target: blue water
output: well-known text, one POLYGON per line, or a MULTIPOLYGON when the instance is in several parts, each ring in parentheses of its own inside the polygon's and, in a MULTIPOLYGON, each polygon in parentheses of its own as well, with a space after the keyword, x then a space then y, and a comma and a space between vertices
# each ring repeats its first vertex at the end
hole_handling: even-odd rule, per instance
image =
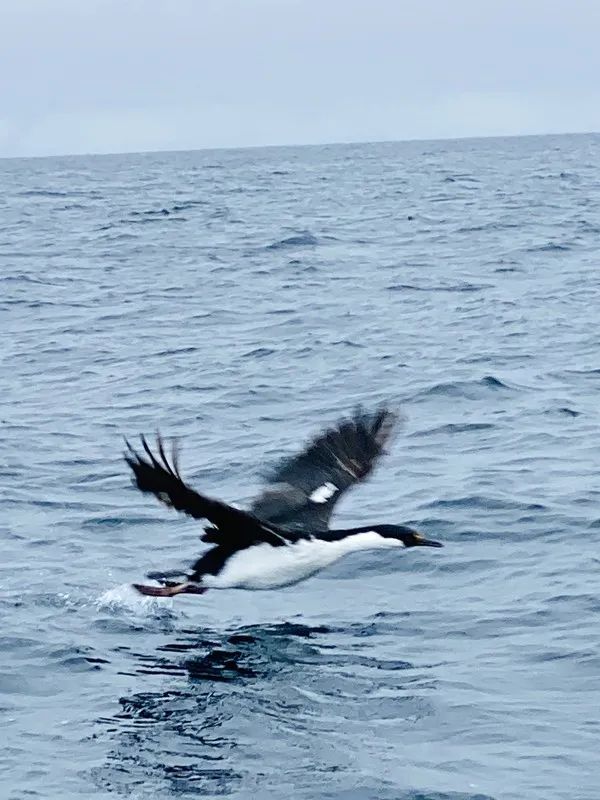
POLYGON ((594 800, 598 797, 600 550, 600 298, 599 261, 600 135, 0 161, 0 442, 0 696, 2 797, 72 800, 84 797, 170 798, 184 796, 370 800, 594 800), (360 401, 369 406, 385 398, 402 404, 407 423, 378 472, 339 507, 338 525, 408 521, 447 545, 444 550, 357 554, 297 587, 266 593, 216 592, 170 601, 144 600, 127 587, 149 570, 179 566, 200 553, 199 527, 135 491, 121 457, 122 437, 159 429, 182 438, 184 475, 206 492, 243 504, 259 489, 261 469, 360 401))

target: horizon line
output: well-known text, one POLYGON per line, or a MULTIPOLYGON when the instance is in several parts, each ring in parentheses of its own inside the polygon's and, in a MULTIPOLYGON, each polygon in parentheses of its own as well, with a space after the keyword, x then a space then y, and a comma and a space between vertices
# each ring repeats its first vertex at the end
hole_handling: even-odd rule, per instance
POLYGON ((358 145, 426 143, 452 142, 503 139, 532 138, 540 138, 564 136, 581 136, 598 135, 600 131, 592 130, 584 131, 568 131, 537 133, 509 134, 496 134, 430 137, 422 138, 388 139, 362 139, 338 141, 313 142, 285 144, 281 143, 256 144, 252 145, 206 146, 202 147, 137 150, 120 150, 100 152, 63 153, 36 155, 14 155, 0 156, 0 160, 21 160, 63 158, 111 157, 130 155, 141 155, 207 152, 222 152, 267 149, 335 147, 358 145))

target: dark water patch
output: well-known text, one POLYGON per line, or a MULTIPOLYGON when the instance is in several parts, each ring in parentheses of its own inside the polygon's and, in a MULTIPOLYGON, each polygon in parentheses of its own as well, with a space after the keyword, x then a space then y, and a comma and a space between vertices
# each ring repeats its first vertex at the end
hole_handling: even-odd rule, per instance
POLYGON ((239 663, 240 651, 214 650, 203 657, 198 659, 189 659, 185 661, 185 667, 191 679, 196 680, 205 680, 230 681, 245 678, 256 677, 256 672, 250 667, 239 663))
POLYGON ((457 359, 457 364, 479 364, 500 366, 504 366, 518 362, 529 362, 536 359, 532 355, 521 351, 511 352, 507 350, 502 353, 479 353, 475 355, 464 356, 457 359))
POLYGON ((155 524, 155 520, 149 516, 106 516, 97 516, 86 519, 81 524, 84 529, 93 530, 101 528, 111 529, 132 526, 142 526, 155 524))
POLYGON ((424 789, 415 789, 407 790, 398 786, 390 786, 383 782, 379 784, 375 782, 366 782, 359 788, 330 792, 326 788, 321 796, 330 800, 496 800, 490 795, 456 792, 435 791, 424 789))
POLYGON ((189 346, 187 347, 171 348, 159 351, 154 354, 157 357, 163 358, 164 357, 170 357, 176 355, 188 354, 192 353, 197 352, 199 348, 195 346, 189 346))
POLYGON ((150 218, 158 216, 160 217, 165 216, 169 216, 171 212, 167 208, 163 208, 158 209, 154 209, 142 211, 137 211, 135 210, 131 212, 131 217, 137 217, 150 218))
POLYGON ((580 650, 574 651, 555 648, 538 651, 530 656, 531 660, 535 663, 540 663, 560 661, 570 661, 574 662, 573 666, 581 665, 585 661, 600 664, 600 658, 596 652, 592 650, 580 650))
POLYGON ((61 210, 69 211, 78 210, 88 210, 90 207, 79 203, 69 203, 62 206, 61 210))
POLYGON ((547 242, 542 244, 532 246, 527 248, 527 252, 535 253, 534 252, 556 253, 567 252, 573 249, 572 244, 553 242, 547 242))
POLYGON ((547 414, 553 414, 557 413, 569 417, 577 417, 581 415, 581 412, 566 406, 562 406, 564 407, 553 408, 546 411, 547 414))
POLYGON ((419 391, 410 397, 414 401, 438 396, 451 397, 477 398, 484 396, 489 392, 510 392, 515 391, 510 386, 494 376, 488 375, 478 380, 464 381, 454 381, 438 383, 428 388, 419 391))
POLYGON ((102 665, 110 662, 104 659, 100 660, 91 658, 81 655, 74 655, 69 657, 64 658, 57 666, 75 673, 93 672, 102 669, 102 665))
POLYGON ((260 347, 249 351, 243 354, 242 358, 259 359, 266 358, 277 353, 274 349, 264 347, 260 347))
POLYGON ((237 637, 241 635, 248 636, 254 640, 265 635, 269 637, 291 637, 310 638, 323 634, 329 633, 337 629, 327 625, 322 625, 308 624, 301 622, 286 621, 286 622, 263 625, 255 625, 245 626, 238 628, 230 635, 229 640, 233 641, 233 637, 237 637))
POLYGON ((209 205, 209 201, 199 200, 189 200, 158 208, 142 210, 132 210, 129 215, 107 224, 101 226, 96 230, 105 231, 122 225, 141 224, 146 224, 156 221, 160 221, 167 218, 171 221, 187 221, 187 217, 181 216, 181 212, 193 209, 199 206, 204 206, 209 205))
POLYGON ((210 200, 196 199, 194 200, 189 200, 181 201, 172 205, 170 208, 171 213, 187 210, 200 206, 205 206, 210 205, 210 200))
POLYGON ((563 370, 564 374, 595 378, 600 377, 600 368, 582 369, 574 369, 571 368, 563 370))
POLYGON ((579 231, 583 233, 595 234, 596 235, 600 233, 600 224, 585 219, 581 219, 577 221, 577 226, 579 231))
MULTIPOLYGON (((298 309, 293 307, 287 307, 285 308, 278 308, 267 310, 265 313, 269 316, 273 316, 284 315, 288 316, 290 315, 294 315, 298 313, 298 309)), ((299 262, 289 262, 292 263, 301 263, 299 262)))
POLYGON ((52 285, 52 281, 42 279, 27 273, 19 273, 15 274, 1 276, 0 281, 4 283, 9 283, 13 282, 20 283, 29 283, 50 286, 52 285))
POLYGON ((138 225, 145 225, 153 223, 155 221, 161 221, 168 217, 170 222, 186 222, 187 218, 180 216, 176 216, 165 210, 162 210, 167 213, 159 212, 152 214, 149 213, 142 217, 138 218, 124 218, 119 220, 117 224, 138 225))
POLYGON ((410 283, 392 284, 386 287, 388 291, 407 291, 430 292, 478 292, 491 287, 491 284, 473 284, 466 282, 460 284, 450 285, 437 284, 423 285, 410 283))
MULTIPOLYGON (((168 643, 158 648, 157 654, 134 654, 136 661, 133 670, 138 675, 165 675, 186 677, 194 681, 211 681, 221 683, 230 683, 241 679, 254 678, 258 674, 252 665, 253 655, 239 648, 235 649, 229 646, 230 639, 222 645, 207 641, 203 638, 168 643)), ((236 638, 235 643, 242 646, 255 643, 256 639, 249 637, 236 638)), ((263 663, 263 670, 267 666, 263 663)))
POLYGON ((117 242, 121 241, 134 240, 138 238, 137 234, 125 231, 111 234, 107 232, 113 229, 116 225, 110 224, 97 229, 97 230, 106 232, 99 239, 106 242, 117 242))
POLYGON ((220 220, 223 219, 229 219, 230 215, 230 212, 228 208, 215 208, 210 214, 211 218, 220 220))
POLYGON ((548 510, 545 505, 537 503, 524 503, 513 500, 507 500, 497 497, 478 495, 470 495, 452 499, 440 499, 424 504, 422 507, 426 509, 447 508, 461 508, 495 510, 505 510, 507 509, 515 511, 525 510, 530 511, 544 511, 548 510))
MULTIPOLYGON (((156 652, 144 652, 131 651, 127 653, 132 663, 132 674, 185 676, 194 681, 229 683, 244 679, 267 678, 274 676, 281 668, 292 669, 295 663, 312 663, 318 656, 318 649, 302 642, 321 638, 332 630, 325 626, 309 626, 299 623, 288 622, 279 624, 242 626, 226 632, 183 630, 176 641, 168 641, 156 648, 156 652), (296 645, 296 639, 302 644, 296 645)), ((386 669, 400 669, 397 662, 383 662, 357 656, 358 662, 386 669)))
POLYGON ((557 173, 554 172, 538 173, 531 175, 532 178, 536 180, 557 180, 555 179, 564 180, 579 180, 579 175, 575 173, 567 171, 561 171, 557 173))
POLYGON ((347 347, 352 348, 360 349, 364 347, 362 343, 346 339, 342 339, 331 343, 334 345, 347 347))
POLYGON ((442 182, 447 182, 451 183, 461 181, 461 182, 478 184, 480 183, 480 179, 472 175, 465 173, 455 173, 452 175, 448 175, 443 178, 442 182))
POLYGON ((319 239, 307 230, 272 243, 266 246, 265 249, 275 251, 289 248, 304 247, 316 247, 319 243, 319 239))
POLYGON ((491 221, 484 224, 468 226, 462 226, 456 229, 456 233, 475 233, 491 231, 498 231, 514 229, 518 229, 522 227, 522 223, 516 222, 505 222, 491 221))
POLYGON ((433 436, 441 434, 446 435, 452 435, 470 432, 476 433, 485 430, 490 430, 498 427, 491 423, 446 423, 448 424, 440 425, 429 429, 413 432, 410 436, 419 438, 424 437, 433 436))
POLYGON ((48 197, 46 198, 68 197, 73 192, 68 192, 55 190, 35 189, 19 192, 18 195, 24 197, 48 197))

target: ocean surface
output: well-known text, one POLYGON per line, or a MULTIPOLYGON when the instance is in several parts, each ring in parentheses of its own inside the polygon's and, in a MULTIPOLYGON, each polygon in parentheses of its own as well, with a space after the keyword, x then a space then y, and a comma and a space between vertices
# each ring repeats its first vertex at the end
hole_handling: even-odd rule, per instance
POLYGON ((0 161, 0 796, 2 800, 209 797, 322 800, 598 800, 600 776, 600 135, 192 152, 0 161), (168 601, 141 598, 128 587, 148 571, 184 565, 201 552, 200 527, 133 489, 122 456, 122 437, 160 431, 182 439, 182 473, 205 492, 243 505, 259 490, 263 470, 359 402, 369 407, 386 399, 402 406, 405 425, 373 478, 341 502, 334 521, 341 527, 376 522, 412 523, 447 546, 442 550, 356 554, 296 587, 270 592, 216 592, 168 601))

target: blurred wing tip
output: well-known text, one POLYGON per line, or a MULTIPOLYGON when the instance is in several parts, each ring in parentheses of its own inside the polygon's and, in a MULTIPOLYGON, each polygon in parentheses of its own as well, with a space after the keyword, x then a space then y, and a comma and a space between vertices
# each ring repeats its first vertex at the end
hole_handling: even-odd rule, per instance
POLYGON ((130 442, 124 435, 123 438, 124 444, 126 449, 123 454, 125 459, 130 463, 130 459, 134 458, 137 459, 137 454, 135 450, 130 442))

